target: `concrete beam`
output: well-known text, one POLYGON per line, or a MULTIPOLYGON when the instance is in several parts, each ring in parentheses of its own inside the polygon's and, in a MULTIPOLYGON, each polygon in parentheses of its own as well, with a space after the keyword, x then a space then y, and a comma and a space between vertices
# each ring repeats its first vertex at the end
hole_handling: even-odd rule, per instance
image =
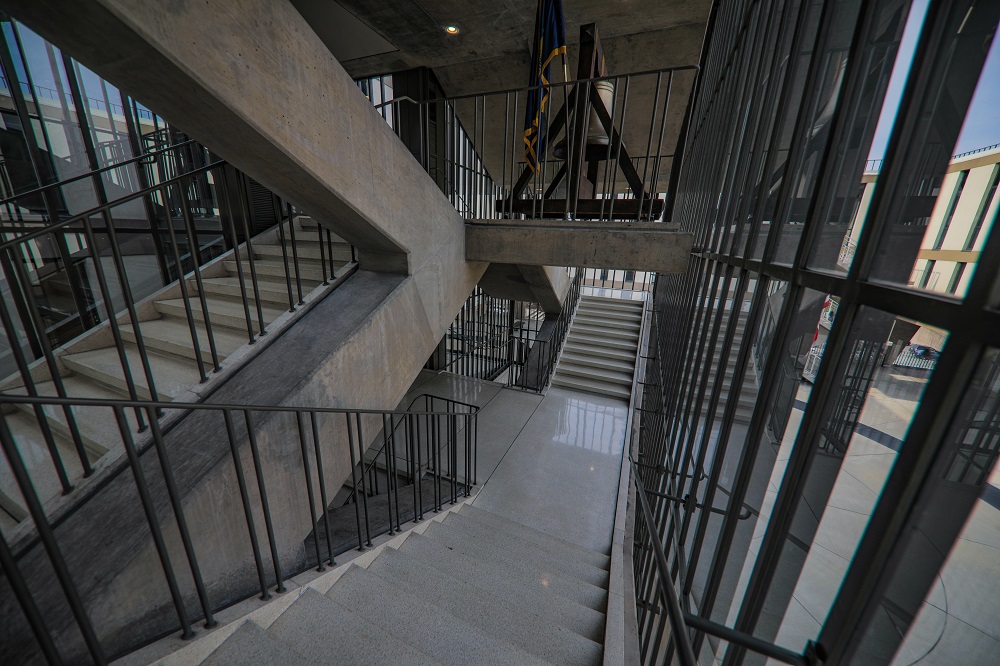
POLYGON ((140 0, 2 0, 1 7, 90 68, 141 101, 170 122, 358 247, 362 268, 412 274, 424 248, 434 242, 427 229, 455 224, 456 213, 293 5, 285 0, 228 0, 224 2, 144 2, 140 0))
POLYGON ((559 314, 570 287, 570 279, 566 268, 551 266, 535 266, 491 263, 480 280, 479 285, 490 296, 517 301, 538 303, 547 314, 559 314))
POLYGON ((573 222, 556 222, 536 220, 504 220, 500 222, 484 220, 466 223, 466 258, 471 261, 485 261, 517 264, 523 266, 578 266, 590 268, 630 269, 663 273, 680 273, 686 270, 693 242, 692 234, 676 232, 656 223, 612 224, 573 222))

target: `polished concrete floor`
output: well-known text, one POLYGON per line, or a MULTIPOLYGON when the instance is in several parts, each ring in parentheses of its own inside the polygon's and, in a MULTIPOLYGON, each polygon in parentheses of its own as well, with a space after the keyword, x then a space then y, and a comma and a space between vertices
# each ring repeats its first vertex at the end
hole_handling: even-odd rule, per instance
POLYGON ((544 396, 505 388, 500 385, 451 374, 425 371, 419 377, 402 404, 423 393, 479 405, 477 473, 479 489, 474 505, 587 548, 607 553, 611 544, 628 409, 626 401, 552 387, 544 396))

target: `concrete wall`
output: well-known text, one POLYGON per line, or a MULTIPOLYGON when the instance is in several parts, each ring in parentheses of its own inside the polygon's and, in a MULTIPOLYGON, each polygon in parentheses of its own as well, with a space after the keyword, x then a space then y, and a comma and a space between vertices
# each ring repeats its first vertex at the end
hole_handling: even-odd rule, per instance
POLYGON ((595 223, 552 222, 504 220, 469 224, 466 228, 466 259, 539 266, 572 265, 593 268, 631 269, 669 273, 683 272, 687 267, 693 241, 692 234, 666 231, 661 224, 645 223, 603 225, 595 223))
MULTIPOLYGON (((223 3, 98 0, 66 4, 52 0, 5 0, 0 6, 261 183, 285 197, 359 248, 361 269, 205 401, 221 403, 391 409, 398 403, 487 266, 464 258, 464 222, 290 4, 271 0, 233 0, 223 3)), ((158 559, 153 552, 130 472, 126 469, 58 523, 58 539, 83 598, 111 652, 173 628, 173 615, 158 559)), ((253 593, 256 577, 251 568, 246 525, 235 484, 229 445, 220 415, 196 413, 183 418, 165 437, 213 604, 218 605, 253 593)), ((313 517, 306 511, 299 443, 293 427, 282 417, 260 419, 258 435, 283 555, 293 562, 302 556, 301 542, 313 528, 313 517)), ((82 655, 82 644, 40 547, 24 551, 21 564, 49 626, 70 655, 82 655)), ((0 590, 0 641, 14 661, 35 647, 9 590, 0 590)), ((349 457, 336 422, 320 423, 325 442, 324 475, 333 490, 348 477, 349 457)), ((147 451, 142 459, 180 572, 183 566, 155 455, 147 451)), ((245 438, 237 424, 240 455, 249 472, 245 438)), ((192 587, 181 577, 185 596, 192 600, 192 587)))

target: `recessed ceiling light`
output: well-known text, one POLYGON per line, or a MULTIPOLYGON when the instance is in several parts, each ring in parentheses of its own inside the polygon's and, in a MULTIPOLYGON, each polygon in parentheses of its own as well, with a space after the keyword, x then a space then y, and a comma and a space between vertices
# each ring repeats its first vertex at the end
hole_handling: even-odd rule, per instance
POLYGON ((449 26, 445 26, 444 30, 449 34, 455 35, 454 34, 459 34, 459 29, 457 26, 451 25, 447 25, 449 26))

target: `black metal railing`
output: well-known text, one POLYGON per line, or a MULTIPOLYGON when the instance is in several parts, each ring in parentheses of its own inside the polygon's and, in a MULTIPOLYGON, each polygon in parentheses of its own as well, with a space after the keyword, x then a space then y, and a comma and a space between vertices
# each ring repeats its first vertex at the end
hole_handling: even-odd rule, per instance
POLYGON ((642 291, 652 293, 655 284, 656 276, 655 272, 640 271, 620 269, 595 269, 589 268, 584 270, 583 286, 620 291, 642 291))
POLYGON ((542 393, 548 385, 557 363, 578 305, 585 273, 585 269, 575 268, 571 282, 559 314, 554 319, 548 318, 541 330, 541 338, 537 332, 533 337, 523 333, 516 336, 514 348, 518 351, 511 357, 511 366, 507 378, 507 387, 542 393))
POLYGON ((659 220, 662 215, 679 123, 672 115, 680 113, 698 67, 685 66, 549 84, 547 91, 547 113, 543 114, 539 158, 526 161, 524 134, 525 107, 532 87, 425 100, 403 96, 385 99, 393 94, 381 77, 360 81, 359 85, 398 135, 414 125, 421 129, 412 149, 466 219, 517 218, 559 218, 616 220, 659 220), (684 91, 680 104, 675 98, 679 90, 684 91))
MULTIPOLYGON (((13 545, 0 530, 1 602, 5 656, 16 662, 41 655, 51 664, 89 659, 100 665, 139 646, 145 640, 177 631, 192 637, 197 619, 212 627, 216 613, 237 600, 258 594, 264 599, 285 591, 287 579, 309 569, 336 565, 335 556, 352 548, 365 549, 377 534, 401 530, 404 521, 415 521, 469 496, 475 477, 478 407, 433 396, 419 396, 406 412, 223 404, 183 404, 158 401, 73 399, 27 396, 3 396, 4 405, 99 409, 112 411, 124 455, 114 474, 86 498, 88 504, 104 507, 100 524, 117 524, 113 538, 76 542, 64 527, 65 516, 52 519, 36 489, 33 476, 14 439, 5 413, 0 412, 0 444, 35 531, 13 545), (239 493, 230 508, 242 516, 215 520, 216 505, 208 508, 189 501, 191 465, 178 456, 177 428, 193 418, 206 434, 198 445, 201 456, 217 455, 215 467, 239 493), (153 581, 146 580, 142 597, 129 596, 129 610, 107 616, 102 595, 113 595, 113 585, 90 586, 82 581, 113 578, 130 565, 102 553, 121 540, 155 552, 158 568, 153 581), (382 460, 384 494, 373 487, 374 476, 361 467, 372 441, 373 460, 382 460), (353 501, 338 504, 325 480, 338 469, 347 474, 343 489, 353 501), (136 438, 127 416, 132 410, 145 412, 152 429, 144 438, 136 438), (214 567, 221 530, 227 532, 226 568, 214 567), (157 412, 167 409, 184 415, 164 431, 158 424, 157 412), (40 547, 50 569, 36 567, 40 547), (137 504, 119 502, 122 492, 135 496, 137 504), (291 488, 302 492, 302 502, 291 502, 291 488), (273 512, 271 501, 282 508, 280 516, 273 512), (58 640, 73 631, 75 641, 58 640), (124 513, 135 512, 131 524, 124 513), (206 535, 205 522, 214 526, 206 535)), ((94 524, 90 536, 103 530, 94 524)), ((153 575, 147 565, 142 575, 153 575)))
POLYGON ((637 623, 642 664, 678 663, 682 666, 698 666, 699 662, 692 648, 689 631, 693 629, 740 646, 780 662, 800 666, 810 666, 816 662, 815 655, 809 650, 803 655, 704 618, 684 607, 677 591, 683 584, 686 573, 683 554, 677 541, 676 530, 680 520, 677 510, 678 503, 691 503, 691 499, 645 488, 643 479, 659 471, 634 460, 629 456, 638 504, 633 539, 633 569, 636 598, 637 623), (673 565, 668 557, 667 551, 673 555, 673 565))
MULTIPOLYGON (((277 225, 260 235, 253 235, 256 212, 248 190, 250 182, 219 159, 132 193, 47 224, 7 230, 0 245, 0 317, 7 340, 0 350, 0 375, 7 377, 0 390, 36 397, 47 393, 65 399, 63 352, 72 351, 79 334, 105 326, 120 367, 114 370, 123 398, 161 398, 159 372, 151 361, 143 323, 152 316, 139 310, 152 298, 179 299, 182 309, 171 314, 181 319, 189 339, 174 342, 191 348, 192 384, 208 381, 211 374, 221 370, 225 352, 218 341, 220 327, 232 334, 242 328, 249 344, 266 334, 278 308, 295 311, 311 289, 326 287, 354 261, 354 249, 335 248, 334 236, 322 226, 296 229, 294 208, 272 195, 268 204, 277 225), (212 309, 219 296, 211 296, 205 287, 209 276, 227 276, 235 304, 220 323, 212 309), (163 248, 145 248, 151 230, 133 227, 127 215, 137 206, 154 212, 158 219, 157 232, 167 237, 163 248), (173 284, 146 270, 141 259, 154 253, 167 259, 173 284), (255 244, 265 239, 280 246, 280 256, 262 267, 255 244), (299 257, 308 250, 314 258, 299 257), (162 291, 172 284, 176 292, 162 291)), ((70 492, 75 481, 60 453, 50 415, 37 404, 33 412, 63 493, 70 492)), ((89 454, 71 408, 64 407, 63 435, 72 442, 81 476, 90 476, 95 458, 92 446, 89 454)), ((134 410, 137 433, 147 429, 144 409, 134 410)), ((36 191, 47 196, 65 184, 59 183, 36 191)), ((108 170, 88 175, 96 184, 108 170)))

